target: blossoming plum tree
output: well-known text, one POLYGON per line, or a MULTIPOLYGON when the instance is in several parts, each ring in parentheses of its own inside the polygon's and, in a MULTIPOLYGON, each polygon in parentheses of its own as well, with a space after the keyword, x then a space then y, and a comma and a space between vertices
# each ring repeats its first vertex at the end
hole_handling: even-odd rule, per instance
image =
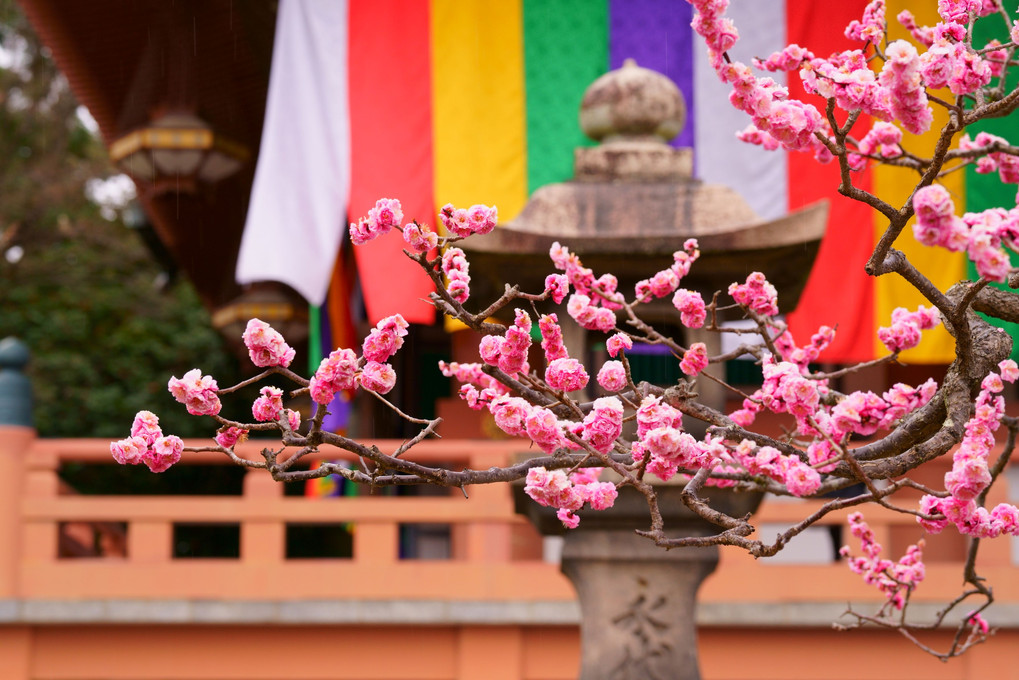
MULTIPOLYGON (((651 524, 637 532, 663 548, 728 544, 767 557, 832 511, 874 503, 916 516, 919 530, 934 534, 950 527, 973 538, 965 569, 966 589, 930 625, 940 625, 952 607, 976 597, 949 650, 931 653, 957 655, 988 633, 981 613, 994 598, 974 569, 980 539, 1019 535, 1019 508, 1005 502, 987 510, 984 500, 1010 457, 1018 421, 1004 415, 1003 384, 1019 378, 1008 337, 975 313, 1019 322, 1019 295, 987 285, 993 281, 1019 286, 1007 252, 1019 243, 1019 208, 1005 206, 960 216, 939 179, 969 164, 1008 183, 1019 183, 1019 147, 991 134, 966 135, 967 126, 984 119, 1012 114, 1019 105, 1019 89, 1009 90, 1006 75, 1015 65, 1019 28, 997 0, 938 0, 940 23, 919 27, 907 12, 897 18, 919 43, 888 39, 884 0, 873 0, 845 32, 860 47, 823 58, 796 44, 752 62, 758 70, 797 72, 807 91, 824 99, 824 109, 790 98, 786 88, 728 55, 739 34, 724 14, 728 0, 690 0, 696 9, 693 27, 703 38, 717 76, 731 86, 730 101, 753 121, 740 138, 765 147, 803 153, 840 168, 839 193, 870 206, 888 222, 865 267, 869 276, 899 275, 928 301, 916 310, 897 309, 877 335, 890 353, 876 362, 890 362, 921 341, 922 332, 943 323, 955 340, 955 358, 941 384, 895 385, 885 393, 839 393, 832 381, 859 366, 827 373, 811 371, 836 331, 822 326, 805 344, 797 344, 778 315, 777 292, 761 273, 733 283, 725 296, 707 300, 680 285, 700 256, 696 240, 688 240, 671 265, 624 292, 611 272, 592 273, 566 245, 554 244, 544 290, 528 292, 509 285, 499 299, 480 306, 471 299, 469 261, 457 242, 490 232, 497 222, 496 208, 444 206, 438 215, 442 233, 404 217, 399 200, 383 199, 349 230, 354 244, 401 232, 409 255, 434 282, 433 306, 481 334, 478 363, 441 363, 442 372, 462 383, 460 395, 472 409, 488 410, 503 432, 531 440, 543 454, 515 464, 484 470, 450 470, 414 461, 413 446, 436 432, 441 422, 405 415, 385 398, 397 379, 389 360, 402 346, 408 323, 398 314, 379 321, 360 348, 336 348, 308 380, 288 369, 295 354, 278 332, 253 318, 243 336, 253 362, 266 370, 242 386, 276 373, 294 381, 292 392, 265 386, 253 406, 251 424, 221 418, 219 400, 242 385, 222 389, 198 368, 169 381, 170 392, 194 415, 210 416, 218 425, 214 447, 240 465, 265 469, 278 481, 294 481, 334 474, 368 485, 437 484, 453 487, 524 480, 531 499, 555 509, 566 527, 577 527, 580 508, 608 509, 622 486, 634 487, 647 501, 651 524), (343 389, 369 392, 421 429, 391 452, 322 429, 327 404, 343 389), (749 517, 731 517, 711 507, 701 491, 710 485, 824 499, 822 507, 773 539, 757 535, 749 517), (684 346, 641 319, 644 305, 670 295, 681 325, 725 334, 718 313, 735 307, 755 324, 761 340, 712 357, 702 342, 684 346), (697 401, 697 381, 722 381, 709 367, 748 354, 763 367, 764 383, 730 414, 697 401), (980 278, 941 290, 894 245, 910 237, 927 246, 967 252, 980 278), (659 509, 654 480, 679 476, 685 479, 684 503, 719 529, 709 537, 672 536, 659 509), (635 341, 660 345, 672 352, 686 377, 668 388, 634 381, 627 356, 635 341), (911 197, 898 207, 854 184, 854 173, 875 162, 913 168, 918 179, 911 197), (610 360, 587 368, 565 346, 558 313, 535 313, 537 303, 563 304, 575 324, 605 336, 610 360), (233 446, 253 430, 278 431, 283 447, 263 449, 261 462, 237 457, 233 446), (312 471, 296 469, 298 461, 325 446, 341 448, 363 461, 360 468, 326 464, 312 471), (911 480, 908 473, 932 459, 951 454, 954 465, 939 489, 911 480), (904 137, 929 130, 935 106, 948 115, 931 156, 919 156, 904 137), (765 411, 791 415, 796 429, 781 438, 754 431, 755 417, 765 411), (975 21, 1003 21, 1011 41, 973 44, 975 21), (307 424, 284 401, 304 392, 319 406, 307 424), (540 331, 544 370, 528 364, 535 319, 540 331), (892 494, 907 487, 923 492, 918 506, 897 503, 892 494), (1010 431, 1006 449, 992 460, 995 432, 1003 425, 1010 431), (706 434, 698 438, 683 428, 683 415, 706 423, 706 434), (615 481, 601 481, 602 468, 612 469, 615 481), (491 320, 497 316, 514 319, 508 327, 491 320), (829 495, 853 486, 859 493, 829 495)), ((921 542, 897 562, 884 557, 861 515, 851 515, 851 530, 862 543, 862 558, 843 548, 850 567, 887 595, 887 604, 874 617, 854 613, 856 625, 871 622, 898 628, 916 642, 904 617, 910 594, 924 576, 921 542)), ((165 470, 187 450, 179 438, 163 435, 153 413, 139 412, 128 438, 110 445, 116 461, 165 470)))

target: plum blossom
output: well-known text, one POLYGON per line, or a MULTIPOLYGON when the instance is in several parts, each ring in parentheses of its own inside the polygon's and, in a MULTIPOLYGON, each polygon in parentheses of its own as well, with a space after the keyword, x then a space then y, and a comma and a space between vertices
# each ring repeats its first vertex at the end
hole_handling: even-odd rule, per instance
POLYGON ((288 367, 294 358, 295 352, 285 341, 282 335, 268 324, 254 317, 248 321, 245 331, 242 335, 242 339, 249 353, 249 357, 254 364, 259 367, 270 367, 277 366, 288 367))
POLYGON ((858 511, 848 516, 851 533, 861 542, 863 557, 852 557, 849 546, 843 546, 839 552, 847 559, 850 569, 863 577, 865 582, 878 588, 895 608, 901 610, 905 605, 908 596, 925 577, 925 567, 922 554, 924 544, 922 540, 908 547, 905 555, 897 563, 881 557, 882 547, 876 540, 873 533, 858 511))
POLYGON ((622 362, 617 360, 609 360, 604 363, 597 375, 597 381, 601 387, 610 392, 618 392, 624 389, 627 381, 625 368, 622 362))
POLYGON ((374 207, 370 209, 367 216, 361 218, 358 222, 350 224, 349 230, 352 243, 356 245, 361 245, 387 233, 394 227, 399 228, 403 218, 403 211, 400 201, 396 199, 382 198, 376 202, 374 207))
POLYGON ((385 362, 397 352, 403 345, 403 339, 407 334, 409 325, 400 313, 382 319, 363 341, 362 350, 365 361, 385 362))
POLYGON ((697 375, 707 367, 708 363, 708 358, 705 343, 693 343, 685 353, 680 363, 680 367, 684 374, 691 376, 697 375))
POLYGON ((225 448, 231 448, 238 443, 247 439, 248 434, 248 430, 234 426, 229 426, 220 429, 215 436, 215 440, 217 444, 225 448))
POLYGON ((364 366, 356 379, 359 385, 365 389, 380 394, 385 394, 392 390, 395 384, 396 378, 396 373, 391 364, 369 361, 364 366))
POLYGON ((256 421, 263 422, 275 422, 283 409, 282 397, 283 393, 281 389, 270 386, 261 387, 260 395, 254 402, 252 406, 252 414, 256 421))
POLYGON ((338 348, 320 362, 318 369, 311 379, 309 387, 312 399, 319 404, 326 405, 331 403, 337 392, 353 389, 355 385, 355 376, 358 365, 358 360, 354 350, 338 348))
POLYGON ((552 361, 548 366, 545 372, 545 380, 553 388, 567 392, 583 389, 589 381, 589 376, 581 363, 574 358, 564 357, 552 361))
POLYGON ((168 389, 177 401, 185 405, 190 415, 217 415, 221 409, 221 403, 217 394, 218 386, 215 379, 210 376, 202 376, 200 369, 196 368, 185 373, 183 377, 179 379, 174 376, 168 381, 168 389))
POLYGON ((768 282, 763 274, 759 272, 752 272, 744 284, 733 283, 729 287, 728 292, 736 302, 760 315, 778 315, 777 292, 773 285, 768 282))
POLYGON ((568 357, 567 351, 563 341, 562 330, 558 323, 558 316, 554 314, 543 315, 539 320, 539 327, 542 337, 541 346, 545 354, 546 361, 550 363, 556 360, 568 357))
POLYGON ((497 208, 478 204, 467 209, 461 208, 456 208, 451 204, 446 204, 441 209, 438 216, 441 223, 448 231, 461 238, 476 234, 485 234, 491 232, 497 223, 497 208))
POLYGON ((620 400, 615 397, 603 397, 595 400, 592 410, 588 413, 583 422, 582 439, 590 444, 596 450, 605 454, 611 450, 616 440, 621 435, 624 409, 620 400))
POLYGON ((698 292, 692 291, 685 289, 678 289, 673 298, 673 305, 680 312, 683 325, 689 328, 700 328, 703 326, 706 316, 705 304, 701 296, 698 292))
POLYGON ((158 424, 158 417, 148 411, 140 411, 136 415, 131 428, 131 437, 110 443, 111 454, 117 463, 135 465, 144 464, 154 473, 162 473, 180 460, 183 450, 183 441, 175 435, 164 436, 158 424))
POLYGON ((633 344, 631 338, 624 333, 620 332, 609 337, 606 343, 607 350, 610 356, 614 358, 622 351, 632 349, 633 344))
POLYGON ((411 252, 420 254, 427 252, 437 247, 438 243, 438 234, 430 229, 427 225, 423 225, 414 221, 406 225, 403 229, 403 237, 405 241, 409 245, 411 252))
POLYGON ((447 280, 446 290, 455 301, 462 303, 470 297, 470 285, 469 264, 463 251, 458 248, 448 248, 443 254, 441 262, 442 270, 447 280))

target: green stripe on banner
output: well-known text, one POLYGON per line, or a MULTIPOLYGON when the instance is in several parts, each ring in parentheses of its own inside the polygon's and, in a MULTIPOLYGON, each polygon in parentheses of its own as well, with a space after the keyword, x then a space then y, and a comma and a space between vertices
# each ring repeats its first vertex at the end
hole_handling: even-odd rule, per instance
POLYGON ((528 164, 527 171, 529 193, 544 185, 570 179, 573 174, 573 149, 578 146, 592 144, 580 130, 578 119, 580 103, 587 86, 608 70, 608 5, 606 0, 524 0, 523 11, 527 141, 528 164))
MULTIPOLYGON (((978 175, 973 164, 966 167, 966 212, 978 212, 994 207, 1012 208, 1016 201, 1016 185, 1002 183, 997 172, 978 175)), ((970 138, 975 137, 978 132, 983 131, 1003 137, 1013 144, 1019 142, 1019 120, 1014 115, 1003 118, 987 120, 967 128, 970 138)), ((1003 42, 1009 41, 1008 31, 1001 19, 993 16, 975 22, 973 38, 974 47, 981 47, 994 37, 1003 42)), ((1013 339, 1012 358, 1019 360, 1019 324, 993 319, 987 319, 994 325, 1005 329, 1013 339)), ((967 259, 967 274, 972 279, 979 278, 972 262, 967 259)), ((1019 80, 1013 67, 1007 89, 1014 88, 1019 80)), ((1012 252, 1011 259, 1013 267, 1019 266, 1019 256, 1012 252)), ((1003 284, 991 284, 1005 290, 1009 289, 1003 284)), ((1017 15, 1016 11, 1009 10, 1014 19, 1017 15)))
POLYGON ((316 372, 323 357, 321 326, 321 307, 313 305, 309 305, 309 327, 308 350, 308 368, 310 376, 316 372))

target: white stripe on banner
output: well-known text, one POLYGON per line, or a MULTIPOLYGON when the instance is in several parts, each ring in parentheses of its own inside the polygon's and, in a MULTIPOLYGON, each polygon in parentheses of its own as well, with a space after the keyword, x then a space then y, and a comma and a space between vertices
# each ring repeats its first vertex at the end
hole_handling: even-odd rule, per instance
MULTIPOLYGON (((754 211, 764 218, 776 218, 787 213, 787 194, 788 182, 786 151, 766 151, 759 147, 741 142, 734 135, 750 123, 749 116, 733 107, 728 100, 730 86, 721 83, 709 62, 703 41, 695 43, 695 114, 696 118, 695 165, 697 176, 706 182, 727 185, 744 197, 754 211)), ((771 0, 731 0, 727 14, 735 21, 741 37, 730 54, 734 59, 750 64, 753 57, 765 58, 785 45, 786 29, 785 2, 771 0)), ((785 74, 769 74, 778 82, 785 83, 785 74)))
POLYGON ((333 266, 346 225, 350 186, 350 135, 347 77, 348 0, 280 0, 263 134, 251 197, 236 270, 237 281, 242 284, 260 281, 280 281, 291 286, 315 306, 324 303, 333 266))

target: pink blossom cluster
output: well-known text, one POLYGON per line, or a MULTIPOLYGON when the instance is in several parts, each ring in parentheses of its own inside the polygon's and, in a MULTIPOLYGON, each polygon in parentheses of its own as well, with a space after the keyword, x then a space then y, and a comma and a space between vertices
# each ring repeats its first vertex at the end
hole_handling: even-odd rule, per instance
POLYGON ((950 523, 955 525, 961 533, 979 538, 992 538, 1002 535, 1019 536, 1019 508, 1009 503, 1000 503, 989 511, 977 502, 992 481, 988 458, 994 443, 994 435, 1004 414, 1004 399, 1000 395, 1004 381, 1013 382, 1019 377, 1019 366, 1009 358, 999 363, 1000 373, 990 373, 985 377, 975 404, 974 414, 966 424, 964 437, 953 457, 953 467, 945 476, 945 484, 950 496, 943 498, 928 494, 921 499, 919 511, 931 517, 917 520, 930 533, 938 533, 950 523))
POLYGON ((587 502, 594 510, 603 510, 612 507, 619 493, 613 483, 597 481, 602 468, 588 468, 569 474, 562 470, 547 470, 541 466, 529 469, 526 479, 525 492, 542 506, 558 508, 557 516, 567 528, 576 528, 579 524, 579 518, 575 513, 587 502))
POLYGON ((238 443, 247 439, 249 432, 247 429, 234 426, 225 426, 217 432, 214 438, 217 444, 225 448, 230 449, 238 443))
POLYGON ((744 284, 732 283, 728 289, 729 294, 739 304, 758 314, 766 316, 772 316, 778 314, 777 297, 777 292, 774 286, 768 282, 763 274, 759 272, 752 272, 744 284))
POLYGON ((685 352, 680 363, 680 368, 685 375, 692 376, 696 376, 707 367, 709 361, 705 344, 700 342, 692 344, 685 352))
POLYGON ((933 116, 920 76, 921 60, 915 47, 906 40, 897 40, 888 45, 885 51, 886 60, 879 77, 879 83, 888 90, 892 115, 901 122, 905 129, 913 134, 921 134, 929 130, 933 116))
MULTIPOLYGON (((947 36, 935 40, 921 58, 921 74, 927 87, 938 89, 947 86, 952 93, 958 95, 970 94, 988 83, 993 75, 992 64, 969 49, 964 42, 950 40, 947 36)), ((964 27, 961 33, 965 34, 964 27)))
MULTIPOLYGON (((902 139, 902 132, 896 125, 882 121, 875 121, 872 127, 860 141, 857 148, 860 154, 885 158, 893 158, 903 155, 900 143, 902 139)), ((864 159, 855 154, 850 154, 850 164, 855 165, 854 156, 859 159, 859 163, 865 163, 864 159)))
POLYGON ((802 347, 797 347, 790 331, 785 331, 775 339, 775 345, 782 359, 796 364, 802 372, 806 372, 809 364, 816 361, 820 355, 833 341, 835 337, 835 330, 828 326, 822 326, 812 335, 810 343, 802 347))
POLYGON ((985 16, 998 10, 998 0, 938 0, 938 13, 944 21, 962 25, 968 24, 971 15, 985 16))
POLYGON ((583 389, 589 381, 589 376, 584 367, 578 360, 568 357, 556 358, 548 364, 545 373, 545 380, 552 388, 566 392, 583 389))
POLYGON ((447 280, 446 289, 452 298, 458 302, 462 303, 466 301, 470 294, 470 287, 469 264, 463 251, 459 248, 448 248, 443 254, 441 262, 441 268, 447 280))
POLYGON ((547 454, 551 454, 559 449, 568 447, 568 441, 563 432, 563 426, 552 411, 546 407, 534 406, 529 410, 524 422, 526 435, 547 454))
POLYGON ((878 119, 888 120, 892 117, 891 104, 891 94, 887 87, 880 83, 876 74, 868 67, 866 56, 862 50, 848 50, 832 55, 827 59, 815 58, 804 64, 800 74, 805 90, 835 101, 836 105, 845 110, 859 110, 878 119))
POLYGON ((689 328, 701 328, 704 324, 706 317, 706 310, 704 301, 699 292, 683 289, 678 289, 673 297, 672 303, 676 309, 680 312, 682 324, 689 328))
MULTIPOLYGON (((572 253, 565 247, 555 242, 550 249, 550 257, 557 269, 564 271, 569 283, 577 290, 570 298, 567 305, 567 311, 574 320, 587 330, 599 330, 607 333, 615 327, 615 315, 613 310, 621 308, 622 296, 617 290, 618 284, 617 278, 610 274, 605 274, 596 279, 592 271, 581 264, 579 257, 572 253)), ((553 283, 556 294, 565 295, 565 287, 560 279, 553 283)), ((550 283, 546 280, 546 290, 550 283)))
POLYGON ((933 43, 935 39, 934 30, 932 27, 920 26, 916 23, 915 16, 908 10, 903 10, 896 17, 898 21, 911 35, 917 42, 926 47, 930 47, 933 43))
POLYGON ((737 424, 745 426, 752 422, 754 414, 766 408, 776 413, 790 413, 796 417, 802 429, 811 430, 806 424, 805 419, 817 413, 822 397, 828 390, 826 381, 812 380, 801 374, 801 370, 797 365, 786 361, 776 361, 770 356, 762 365, 764 381, 761 387, 743 402, 743 409, 730 415, 737 424))
POLYGON ((831 409, 832 432, 839 440, 844 433, 853 433, 863 436, 868 436, 880 429, 889 429, 906 414, 926 404, 933 396, 938 386, 932 379, 928 379, 925 383, 916 388, 899 382, 881 396, 869 391, 857 391, 848 395, 831 409))
POLYGON ((788 45, 781 50, 773 53, 765 60, 755 58, 751 61, 756 68, 773 72, 778 71, 785 71, 787 72, 799 69, 804 61, 810 60, 814 58, 814 54, 808 50, 794 43, 788 45))
POLYGON ((409 324, 399 313, 381 319, 365 339, 362 346, 363 356, 367 361, 384 362, 394 355, 402 346, 404 342, 403 338, 407 336, 409 324))
POLYGON ((461 398, 473 409, 479 410, 489 405, 495 398, 508 393, 508 389, 489 375, 485 374, 480 363, 464 363, 439 361, 439 367, 444 376, 453 377, 462 383, 459 393, 461 398))
POLYGON ((200 369, 196 368, 185 373, 183 377, 179 379, 172 375, 168 382, 168 389, 177 401, 185 405, 189 414, 194 415, 217 415, 221 409, 221 403, 217 393, 218 387, 216 380, 210 376, 202 376, 200 369))
POLYGON ((427 225, 420 224, 416 221, 412 221, 403 228, 403 237, 405 241, 409 246, 411 251, 415 253, 425 253, 437 247, 438 243, 438 234, 430 229, 427 225))
POLYGON ((632 349, 633 343, 631 338, 623 332, 617 332, 608 338, 606 342, 606 348, 610 356, 614 358, 621 352, 632 349))
POLYGON ((969 239, 969 233, 966 224, 955 213, 954 204, 947 190, 942 185, 930 185, 917 190, 913 198, 913 204, 916 220, 913 229, 914 236, 921 243, 928 246, 940 246, 954 252, 960 251, 966 247, 969 239))
POLYGON ((388 363, 367 361, 355 378, 358 385, 367 390, 380 394, 385 394, 392 390, 395 385, 396 379, 396 373, 392 366, 388 363))
POLYGON ((242 339, 248 351, 250 360, 258 367, 270 367, 277 366, 288 367, 294 358, 296 352, 285 341, 282 335, 268 324, 256 318, 252 318, 248 322, 242 335, 242 339))
POLYGON ((374 207, 370 209, 367 216, 361 218, 358 222, 350 224, 349 230, 352 243, 356 245, 361 245, 387 233, 394 227, 399 228, 404 216, 400 201, 396 199, 381 198, 376 203, 374 207))
MULTIPOLYGON (((992 49, 984 54, 984 58, 990 69, 992 77, 1000 77, 1004 74, 1006 66, 1008 62, 1008 51, 1003 48, 1001 49, 992 49)), ((996 47, 1002 44, 997 39, 993 39, 987 43, 986 49, 996 47)))
POLYGON ((604 332, 610 332, 615 328, 616 322, 615 314, 612 309, 604 306, 599 306, 587 295, 576 293, 571 295, 567 305, 567 310, 570 315, 579 325, 588 330, 596 330, 604 332))
POLYGON ((583 266, 578 256, 559 244, 554 242, 550 250, 550 256, 556 268, 564 271, 569 283, 575 288, 577 292, 591 297, 595 302, 611 309, 621 309, 622 295, 617 291, 618 281, 614 275, 607 273, 595 279, 592 270, 583 266))
POLYGON ((787 90, 769 78, 756 78, 746 64, 726 59, 725 52, 736 44, 738 34, 730 19, 722 16, 728 5, 727 0, 689 0, 696 10, 692 24, 695 31, 705 39, 711 64, 722 81, 733 86, 730 98, 732 104, 752 117, 752 122, 759 131, 766 133, 786 149, 813 152, 817 158, 831 158, 830 153, 814 133, 827 133, 827 123, 815 107, 796 100, 788 100, 787 90))
POLYGON ((457 208, 448 203, 440 209, 439 218, 442 225, 455 236, 463 238, 475 234, 486 234, 492 231, 498 222, 497 207, 478 204, 466 209, 462 208, 457 208))
POLYGON ((885 11, 885 0, 873 0, 865 7, 862 21, 852 20, 845 30, 845 35, 848 39, 878 44, 884 39, 886 26, 885 11))
POLYGON ((656 396, 649 396, 644 398, 636 412, 637 428, 637 440, 632 444, 631 453, 634 460, 638 462, 648 459, 646 466, 647 471, 666 481, 676 474, 678 468, 695 469, 703 466, 705 462, 702 451, 693 437, 682 431, 682 416, 678 410, 663 402, 656 396))
POLYGON ((136 414, 132 425, 130 437, 110 444, 111 454, 118 464, 145 464, 153 473, 161 473, 180 460, 183 449, 183 441, 175 435, 164 436, 158 424, 158 417, 149 411, 141 411, 136 414))
POLYGON ((560 304, 569 292, 569 278, 564 274, 549 274, 545 280, 545 292, 549 293, 552 299, 555 304, 560 304))
POLYGON ((699 258, 700 254, 697 240, 691 238, 684 241, 684 249, 673 254, 674 262, 669 268, 658 272, 651 278, 639 281, 635 286, 635 294, 637 302, 647 302, 655 298, 661 298, 671 294, 677 289, 682 278, 688 274, 692 264, 699 258))
POLYGON ((897 563, 881 557, 882 547, 875 539, 874 534, 865 521, 861 513, 855 512, 848 517, 851 532, 861 543, 863 557, 853 557, 848 545, 841 548, 840 553, 848 559, 848 566, 853 572, 862 576, 865 582, 878 588, 895 608, 901 610, 905 605, 907 596, 925 577, 925 566, 922 558, 923 540, 908 547, 904 556, 897 563))
POLYGON ((355 376, 358 369, 358 359, 356 353, 350 349, 337 348, 330 355, 322 360, 316 372, 310 380, 310 393, 313 400, 321 405, 327 405, 332 402, 337 392, 354 389, 355 383, 355 376))
POLYGON ((602 397, 595 400, 591 410, 585 417, 582 423, 581 438, 597 451, 604 453, 611 451, 615 442, 622 432, 624 409, 621 401, 615 397, 602 397))
MULTIPOLYGON (((976 172, 983 174, 988 174, 995 171, 999 171, 999 177, 1003 183, 1019 183, 1019 158, 1001 151, 994 151, 978 158, 976 164, 976 172)), ((968 134, 960 138, 959 149, 965 151, 987 149, 993 146, 1008 147, 1009 143, 1006 139, 986 132, 979 132, 972 141, 968 134)))
POLYGON ((299 412, 288 409, 284 409, 282 400, 283 392, 280 388, 265 386, 260 389, 260 395, 252 404, 252 414, 256 421, 263 422, 277 422, 281 415, 285 415, 290 429, 296 431, 300 425, 301 420, 299 412))
POLYGON ((541 347, 545 355, 546 362, 550 363, 555 360, 568 357, 568 353, 564 344, 563 339, 562 330, 558 323, 557 314, 553 313, 552 314, 542 315, 539 321, 539 328, 542 336, 541 347))
POLYGON ((722 16, 728 7, 728 0, 690 0, 696 11, 691 25, 697 33, 705 39, 712 66, 717 71, 724 65, 724 53, 733 47, 738 39, 738 32, 732 20, 722 16))
POLYGON ((496 366, 509 375, 528 371, 527 354, 531 344, 530 334, 532 323, 530 315, 518 308, 515 312, 515 321, 507 330, 504 336, 488 335, 483 338, 479 346, 479 350, 482 360, 489 365, 496 366))
POLYGON ((811 464, 794 455, 783 455, 779 450, 769 446, 757 446, 753 441, 743 440, 723 456, 753 475, 763 475, 785 486, 790 493, 798 497, 806 497, 816 492, 821 483, 820 474, 811 464))
POLYGON ((892 326, 878 328, 877 336, 890 352, 897 353, 913 347, 919 344, 921 337, 921 331, 931 329, 940 324, 940 314, 936 308, 920 305, 915 312, 911 312, 904 308, 896 308, 891 315, 892 326))
MULTIPOLYGON (((706 437, 702 443, 681 429, 681 415, 677 410, 663 403, 656 397, 646 397, 637 412, 638 438, 632 445, 631 454, 636 462, 646 461, 647 471, 666 481, 674 476, 680 468, 691 471, 706 468, 735 475, 743 473, 766 476, 786 486, 790 493, 801 497, 813 494, 821 486, 820 473, 808 463, 797 456, 783 454, 773 447, 759 447, 748 439, 735 446, 726 446, 720 438, 706 437)), ((715 486, 732 485, 731 481, 719 479, 708 482, 715 486)))
POLYGON ((623 390, 627 384, 627 380, 625 368, 622 362, 617 360, 609 360, 604 363, 598 373, 596 378, 599 385, 608 392, 618 392, 623 390))
POLYGON ((749 124, 744 130, 737 132, 736 136, 742 142, 760 146, 766 150, 773 151, 781 148, 779 142, 766 132, 762 131, 752 124, 749 124))

